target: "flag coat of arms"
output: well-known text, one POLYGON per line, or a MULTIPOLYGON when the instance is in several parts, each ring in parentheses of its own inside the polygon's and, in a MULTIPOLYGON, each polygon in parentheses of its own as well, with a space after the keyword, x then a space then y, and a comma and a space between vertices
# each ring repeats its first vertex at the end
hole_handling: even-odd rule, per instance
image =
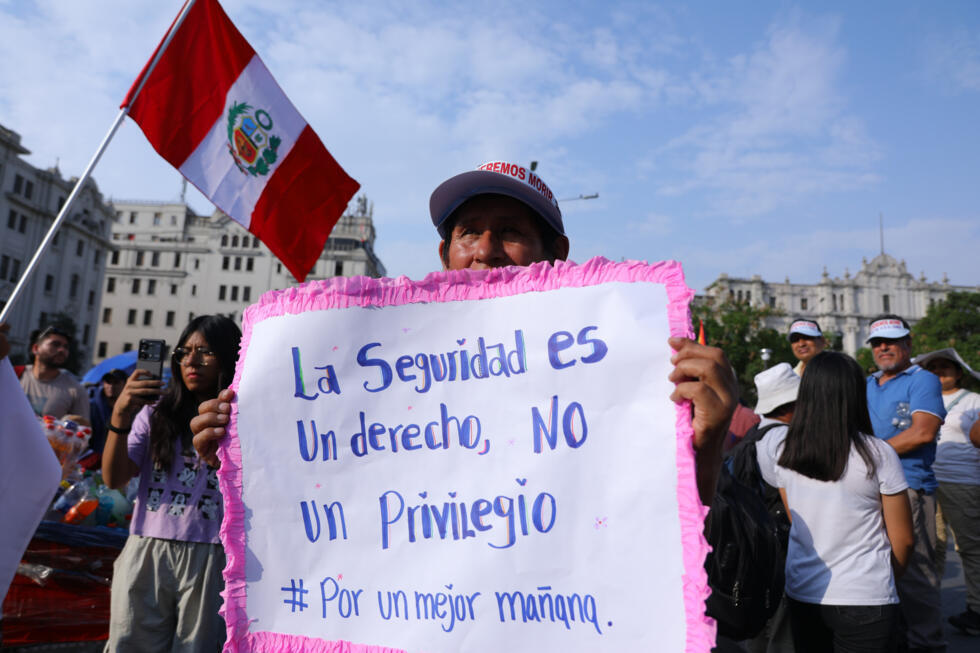
POLYGON ((182 21, 174 25, 133 85, 122 104, 160 155, 175 167, 220 209, 258 237, 286 266, 296 279, 303 281, 321 253, 327 237, 359 186, 338 164, 280 88, 266 67, 215 0, 193 0, 182 21))

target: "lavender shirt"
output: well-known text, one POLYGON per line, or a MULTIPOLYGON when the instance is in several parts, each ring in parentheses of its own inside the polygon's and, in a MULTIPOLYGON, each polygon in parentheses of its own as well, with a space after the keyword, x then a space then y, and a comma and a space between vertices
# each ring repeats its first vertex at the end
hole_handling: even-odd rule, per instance
POLYGON ((142 536, 191 542, 220 543, 219 533, 223 512, 223 504, 217 481, 217 470, 204 463, 192 449, 176 453, 170 470, 155 469, 150 448, 150 416, 153 409, 148 406, 143 408, 135 418, 127 443, 129 457, 139 468, 139 488, 129 532, 142 536))

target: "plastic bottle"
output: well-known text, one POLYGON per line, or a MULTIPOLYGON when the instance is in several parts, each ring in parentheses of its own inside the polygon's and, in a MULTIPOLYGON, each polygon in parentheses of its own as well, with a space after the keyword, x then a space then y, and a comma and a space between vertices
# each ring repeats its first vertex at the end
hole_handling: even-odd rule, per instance
POLYGON ((60 495, 54 503, 53 508, 59 512, 66 513, 74 506, 85 497, 86 494, 90 491, 93 484, 90 478, 85 478, 72 485, 60 495))

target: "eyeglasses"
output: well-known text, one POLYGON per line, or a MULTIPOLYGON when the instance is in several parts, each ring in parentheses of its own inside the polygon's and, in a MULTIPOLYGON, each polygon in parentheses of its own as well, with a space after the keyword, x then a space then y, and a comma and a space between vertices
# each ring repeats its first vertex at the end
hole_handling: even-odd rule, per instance
POLYGON ((207 348, 201 347, 192 348, 178 347, 173 350, 172 356, 177 363, 182 364, 188 361, 193 354, 199 354, 203 360, 202 365, 209 365, 216 357, 216 353, 207 348))

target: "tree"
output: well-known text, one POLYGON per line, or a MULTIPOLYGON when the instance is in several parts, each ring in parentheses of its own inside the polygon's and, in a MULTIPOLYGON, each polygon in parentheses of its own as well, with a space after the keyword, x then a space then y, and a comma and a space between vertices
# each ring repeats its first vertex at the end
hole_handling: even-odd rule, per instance
POLYGON ((951 292, 943 301, 937 302, 929 308, 925 317, 916 324, 912 331, 912 345, 914 355, 949 347, 955 348, 958 354, 975 370, 980 369, 980 292, 951 292))
POLYGON ((870 375, 878 370, 876 363, 874 361, 873 354, 870 348, 866 347, 860 347, 855 354, 855 358, 865 374, 870 375))
POLYGON ((707 344, 721 348, 734 368, 740 389, 740 394, 747 404, 754 406, 758 400, 753 377, 766 368, 780 362, 796 363, 786 335, 764 325, 766 318, 782 314, 779 310, 766 307, 753 307, 747 302, 726 301, 716 305, 709 299, 707 303, 691 307, 694 332, 698 333, 699 321, 703 321, 707 344), (762 352, 764 348, 772 351, 769 362, 762 361, 762 352))

